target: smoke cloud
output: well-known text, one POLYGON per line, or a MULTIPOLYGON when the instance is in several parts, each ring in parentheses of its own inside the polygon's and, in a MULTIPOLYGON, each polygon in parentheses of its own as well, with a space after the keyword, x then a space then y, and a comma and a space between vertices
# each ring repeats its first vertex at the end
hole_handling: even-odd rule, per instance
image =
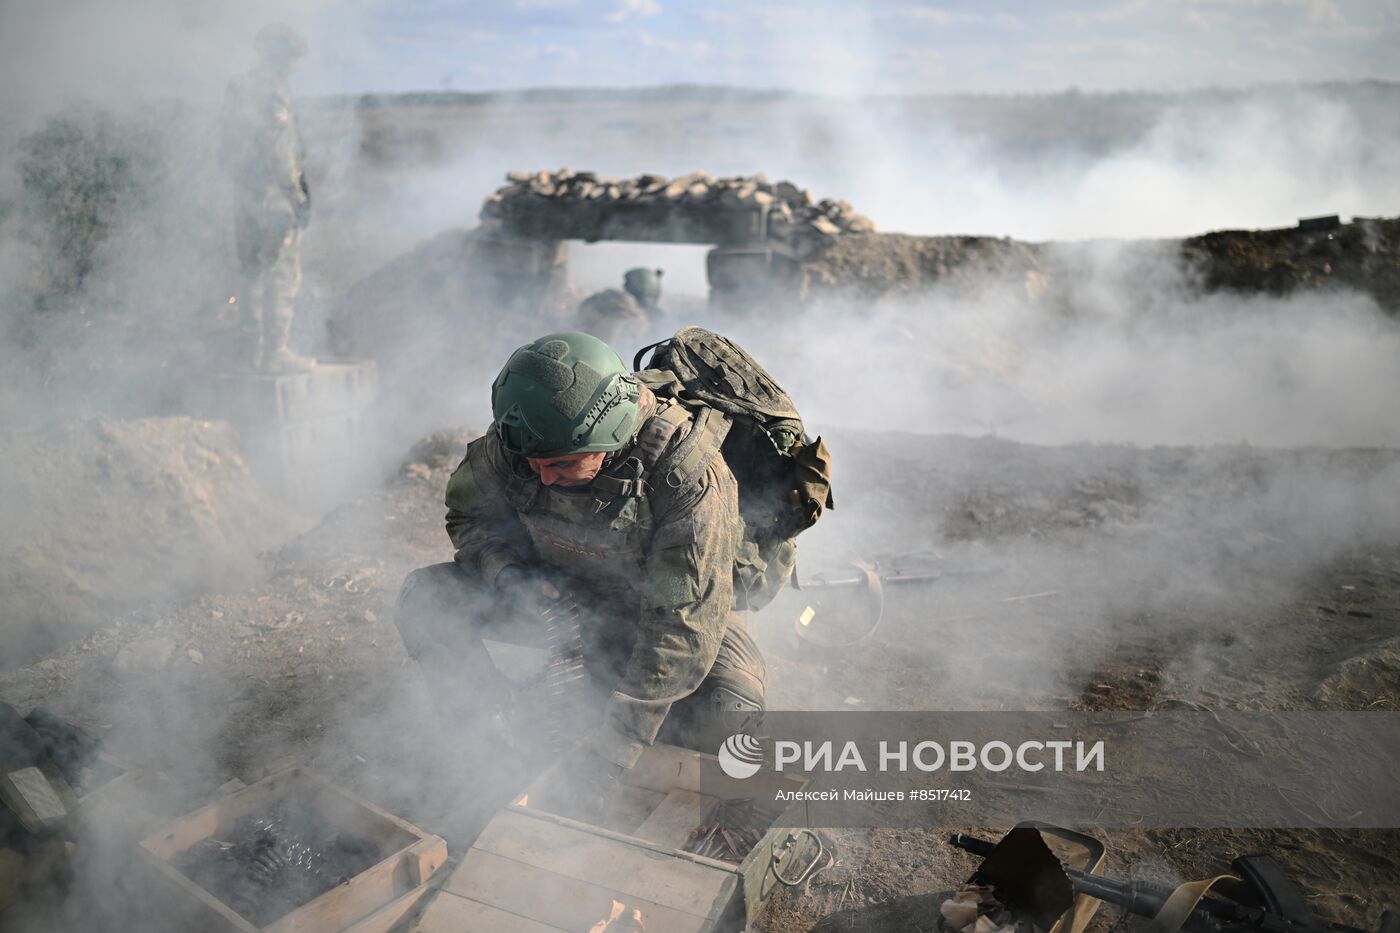
MULTIPOLYGON (((1180 659, 1147 672, 1156 694, 1202 698, 1260 657, 1278 660, 1277 671, 1252 675, 1282 697, 1288 666, 1266 623, 1338 559, 1396 539, 1400 325, 1370 297, 1341 289, 1279 297, 1202 292, 1172 245, 1114 239, 1179 237, 1221 227, 1290 226, 1302 215, 1400 215, 1399 110, 1393 85, 1344 85, 1196 93, 858 100, 699 90, 363 102, 323 97, 357 67, 376 68, 370 3, 142 3, 8 5, 0 29, 0 107, 14 116, 0 138, 0 425, 28 433, 89 417, 130 418, 187 414, 208 397, 213 376, 204 354, 225 335, 234 271, 230 189, 218 165, 217 105, 226 80, 249 64, 251 33, 278 18, 306 33, 312 51, 295 82, 309 157, 315 215, 304 244, 298 344, 327 353, 324 325, 357 281, 439 234, 475 225, 479 204, 509 170, 572 167, 609 175, 764 172, 849 201, 883 230, 1081 242, 1045 248, 1057 271, 1047 295, 991 278, 880 300, 832 299, 729 315, 705 306, 704 247, 571 245, 571 302, 641 264, 665 268, 666 295, 654 339, 686 323, 708 324, 734 337, 769 367, 836 452, 838 509, 802 539, 804 573, 849 559, 934 554, 984 570, 920 595, 892 594, 876 652, 825 669, 774 656, 775 705, 1009 707, 1078 700, 1088 673, 1156 645, 1182 649, 1180 659), (32 167, 52 164, 22 141, 63 120, 60 152, 122 154, 88 269, 59 300, 40 301, 66 242, 33 193, 32 167)), ((139 681, 107 677, 129 635, 109 626, 90 638, 106 655, 65 680, 72 715, 115 709, 109 740, 208 791, 234 767, 295 753, 411 814, 443 786, 466 787, 472 761, 405 779, 398 756, 435 748, 424 695, 390 622, 397 585, 410 565, 451 557, 438 523, 443 482, 460 449, 457 437, 382 487, 361 484, 312 534, 288 542, 249 585, 204 604, 176 579, 150 579, 151 605, 110 619, 172 632, 173 673, 139 681), (219 674, 203 674, 188 650, 240 627, 219 674), (160 717, 175 708, 187 715, 177 731, 160 717), (103 687, 71 687, 88 674, 103 687)), ((419 371, 388 370, 365 444, 364 461, 397 470, 409 439, 446 424, 487 425, 488 385, 505 352, 568 316, 511 316, 465 289, 423 287, 383 312, 419 371)), ((7 525, 43 536, 49 516, 16 484, 4 485, 7 525)), ((7 675, 6 698, 35 702, 66 694, 31 668, 7 675)), ((98 497, 114 487, 96 470, 74 494, 98 497)), ((0 554, 14 568, 41 549, 19 542, 0 554)), ((77 533, 55 550, 98 561, 77 533)), ((436 269, 453 285, 455 239, 436 269)), ((213 517, 187 540, 221 540, 213 517)), ((160 508, 174 482, 141 490, 160 508)), ((0 671, 28 662, 4 649, 0 671)))

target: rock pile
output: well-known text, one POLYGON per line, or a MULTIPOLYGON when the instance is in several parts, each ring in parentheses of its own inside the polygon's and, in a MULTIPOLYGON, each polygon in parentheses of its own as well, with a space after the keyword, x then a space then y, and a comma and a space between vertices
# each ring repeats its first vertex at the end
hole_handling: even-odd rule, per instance
POLYGON ((716 177, 702 171, 670 179, 650 173, 627 179, 603 177, 593 172, 575 172, 565 167, 555 172, 511 172, 506 176, 509 183, 485 199, 480 216, 483 221, 507 219, 547 203, 563 207, 571 203, 595 205, 601 208, 624 206, 674 208, 703 213, 767 213, 764 239, 789 245, 799 256, 817 250, 825 241, 843 234, 871 232, 876 228, 868 218, 855 212, 847 201, 827 198, 817 201, 810 191, 787 181, 769 182, 764 175, 716 177))

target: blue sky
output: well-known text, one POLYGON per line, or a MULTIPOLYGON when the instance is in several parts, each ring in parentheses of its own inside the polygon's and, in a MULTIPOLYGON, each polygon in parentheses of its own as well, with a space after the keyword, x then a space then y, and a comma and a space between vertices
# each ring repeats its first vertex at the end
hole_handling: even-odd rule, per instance
POLYGON ((828 94, 1029 93, 1066 90, 1152 90, 1373 78, 1400 81, 1400 0, 1065 0, 1061 2, 941 0, 495 0, 0 0, 0 109, 40 111, 75 97, 114 101, 164 96, 217 100, 230 73, 248 65, 251 37, 262 22, 284 20, 306 33, 312 50, 293 88, 300 94, 452 89, 479 90, 550 86, 635 86, 683 83, 779 88, 828 94))
POLYGON ((364 34, 353 56, 330 53, 315 80, 347 91, 455 88, 461 90, 569 85, 630 86, 678 82, 788 88, 829 93, 1035 92, 1060 90, 1173 89, 1207 85, 1400 77, 1400 0, 1068 0, 1064 2, 920 2, 916 0, 761 2, 750 0, 506 0, 489 4, 463 0, 399 0, 365 5, 364 34))

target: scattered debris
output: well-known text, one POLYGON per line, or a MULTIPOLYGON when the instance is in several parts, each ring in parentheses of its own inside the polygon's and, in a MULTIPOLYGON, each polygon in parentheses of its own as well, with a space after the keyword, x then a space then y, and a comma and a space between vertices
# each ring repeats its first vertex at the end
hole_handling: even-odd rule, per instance
POLYGON ((966 884, 940 905, 940 913, 949 928, 960 933, 1007 933, 1016 929, 1016 923, 1007 919, 1008 915, 1003 904, 997 898, 991 886, 982 884, 966 884))
POLYGON ((760 843, 764 833, 780 816, 778 812, 761 807, 752 799, 722 801, 712 821, 693 829, 683 850, 700 856, 739 863, 760 843))
POLYGON ((176 651, 176 643, 171 639, 157 636, 139 639, 128 643, 119 650, 113 661, 113 667, 118 673, 132 675, 153 673, 165 669, 176 651))

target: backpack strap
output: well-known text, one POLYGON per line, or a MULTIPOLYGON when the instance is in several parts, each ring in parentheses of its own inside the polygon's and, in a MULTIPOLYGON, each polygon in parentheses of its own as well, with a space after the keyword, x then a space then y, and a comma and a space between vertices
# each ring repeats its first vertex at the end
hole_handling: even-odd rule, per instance
POLYGON ((642 370, 641 362, 646 353, 668 342, 672 338, 666 338, 643 347, 635 354, 632 367, 634 372, 642 370))
POLYGON ((673 489, 679 489, 705 468, 714 457, 719 455, 724 440, 732 424, 724 414, 715 409, 706 407, 701 409, 697 415, 695 424, 691 431, 676 447, 666 462, 669 467, 663 476, 666 485, 673 489))
POLYGON ((595 477, 591 486, 611 499, 620 496, 635 498, 644 497, 646 490, 646 477, 659 460, 681 426, 690 420, 690 414, 682 404, 672 402, 654 413, 643 426, 634 442, 635 456, 627 457, 613 470, 595 477))

